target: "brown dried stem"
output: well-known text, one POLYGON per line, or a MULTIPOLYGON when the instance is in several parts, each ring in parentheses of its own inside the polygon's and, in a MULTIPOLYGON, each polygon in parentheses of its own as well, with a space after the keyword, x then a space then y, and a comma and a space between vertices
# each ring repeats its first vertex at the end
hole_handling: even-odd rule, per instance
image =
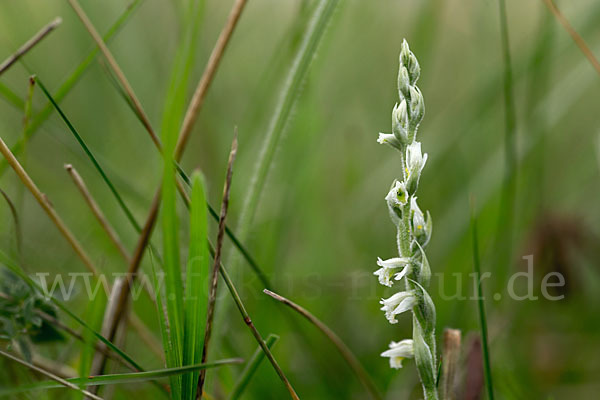
POLYGON ((60 17, 56 17, 55 19, 45 26, 24 44, 14 53, 5 60, 0 66, 0 75, 10 68, 11 66, 36 45, 43 39, 59 25, 61 24, 62 20, 60 17))

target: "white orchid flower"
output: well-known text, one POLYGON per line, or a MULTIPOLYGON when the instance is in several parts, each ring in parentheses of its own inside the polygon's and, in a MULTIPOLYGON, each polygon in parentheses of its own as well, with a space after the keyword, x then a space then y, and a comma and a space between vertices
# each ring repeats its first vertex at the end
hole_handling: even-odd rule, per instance
POLYGON ((392 277, 395 273, 395 279, 400 280, 407 273, 410 262, 409 258, 402 257, 390 258, 392 259, 383 260, 380 258, 378 258, 377 265, 381 267, 381 268, 374 272, 374 275, 378 276, 380 284, 390 287, 392 286, 392 277))
POLYGON ((428 157, 428 155, 421 152, 421 143, 415 141, 408 145, 406 149, 406 183, 407 189, 411 194, 416 191, 421 173, 424 167, 428 157))
POLYGON ((402 361, 406 358, 413 358, 414 356, 413 339, 406 339, 399 342, 391 342, 388 350, 384 351, 381 355, 383 357, 389 357, 390 361, 390 367, 396 369, 402 368, 402 361))
POLYGON ((383 305, 380 309, 385 312, 386 317, 391 324, 394 324, 398 322, 395 317, 400 314, 413 308, 417 301, 416 297, 412 291, 402 291, 395 294, 387 299, 382 299, 379 303, 383 305))

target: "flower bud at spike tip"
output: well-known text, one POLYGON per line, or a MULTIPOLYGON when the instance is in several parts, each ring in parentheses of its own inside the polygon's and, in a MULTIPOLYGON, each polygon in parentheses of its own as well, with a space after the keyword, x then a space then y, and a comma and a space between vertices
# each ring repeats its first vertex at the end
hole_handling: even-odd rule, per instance
POLYGON ((406 40, 404 38, 402 45, 399 60, 400 58, 400 65, 405 66, 408 72, 410 85, 415 85, 420 75, 420 66, 417 59, 413 53, 412 53, 406 40))
POLYGON ((409 120, 408 116, 406 100, 403 99, 400 104, 396 103, 396 104, 392 112, 392 131, 396 138, 404 145, 409 144, 408 129, 408 124, 409 120))

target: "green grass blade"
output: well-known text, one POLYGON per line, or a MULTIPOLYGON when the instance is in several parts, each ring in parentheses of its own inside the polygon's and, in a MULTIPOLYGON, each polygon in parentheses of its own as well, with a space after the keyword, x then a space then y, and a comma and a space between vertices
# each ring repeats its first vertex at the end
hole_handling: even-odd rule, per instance
POLYGON ((53 380, 52 383, 56 382, 57 386, 63 388, 68 388, 84 394, 90 398, 97 400, 101 400, 101 398, 95 395, 80 388, 76 385, 66 381, 66 380, 55 375, 49 372, 26 361, 12 355, 1 350, 0 351, 0 355, 12 360, 24 366, 53 380))
MULTIPOLYGON (((168 328, 169 338, 171 344, 172 360, 170 367, 177 367, 182 365, 183 307, 183 292, 179 252, 179 228, 176 204, 176 191, 174 169, 171 156, 175 143, 173 133, 177 130, 172 130, 163 135, 163 143, 165 143, 164 158, 164 168, 162 188, 162 214, 164 271, 165 275, 165 298, 169 330, 168 328)), ((180 377, 173 377, 171 387, 173 398, 179 398, 180 382, 180 377)))
POLYGON ((4 99, 10 104, 19 109, 24 110, 24 101, 17 94, 4 84, 0 82, 0 96, 4 99))
POLYGON ((35 78, 45 96, 47 97, 51 104, 57 111, 90 160, 105 182, 114 196, 127 218, 138 232, 142 229, 135 219, 132 213, 125 203, 113 184, 104 171, 97 160, 81 136, 74 127, 73 125, 62 110, 56 101, 39 78, 35 78))
POLYGON ((512 242, 514 219, 514 211, 516 196, 517 165, 518 161, 516 143, 516 117, 513 88, 513 78, 507 17, 505 0, 498 0, 504 77, 503 81, 504 101, 505 130, 504 134, 505 168, 498 223, 498 230, 496 248, 497 264, 500 268, 507 265, 512 253, 512 242))
MULTIPOLYGON (((237 381, 232 392, 229 397, 229 400, 235 400, 239 398, 253 377, 255 373, 265 357, 265 354, 260 346, 256 350, 251 358, 246 365, 240 377, 237 381)), ((265 341, 266 346, 271 349, 280 337, 274 334, 269 334, 265 341)))
POLYGON ((477 284, 478 309, 482 342, 482 348, 484 360, 484 368, 486 387, 489 400, 494 400, 491 367, 489 351, 488 340, 487 324, 484 305, 482 284, 481 283, 481 270, 478 239, 477 230, 477 222, 474 207, 472 204, 472 215, 471 219, 472 233, 473 257, 475 276, 477 284))
POLYGON ((281 135, 288 121, 289 117, 298 97, 298 93, 306 76, 317 48, 337 5, 338 0, 321 0, 315 10, 287 77, 276 108, 269 125, 250 183, 242 210, 239 224, 238 237, 244 242, 250 229, 259 200, 262 191, 281 135))
MULTIPOLYGON (((190 210, 190 235, 189 256, 186 273, 185 322, 183 353, 183 365, 200 363, 202 358, 208 299, 209 271, 210 256, 207 245, 207 223, 206 200, 203 181, 200 173, 195 173, 192 177, 193 183, 190 210)), ((199 372, 195 371, 183 376, 183 398, 195 399, 199 372)))
MULTIPOLYGON (((79 375, 83 377, 87 377, 89 376, 95 352, 95 347, 96 339, 91 332, 86 330, 83 334, 83 342, 81 346, 81 351, 79 363, 79 375)), ((106 304, 106 296, 96 296, 88 305, 88 309, 86 313, 90 322, 90 326, 97 331, 101 328, 103 316, 106 304)), ((79 387, 85 388, 85 384, 79 387)), ((79 396, 76 398, 83 398, 85 397, 79 396)))
MULTIPOLYGON (((165 104, 161 129, 161 139, 163 146, 162 220, 163 236, 163 249, 165 280, 165 298, 169 329, 168 333, 172 354, 170 367, 182 366, 184 350, 184 294, 181 273, 181 267, 179 253, 179 228, 176 203, 176 170, 173 157, 180 125, 185 111, 185 103, 188 80, 193 63, 195 39, 199 29, 203 6, 203 1, 193 1, 189 3, 188 16, 185 22, 184 33, 176 54, 165 104)), ((176 376, 171 379, 171 391, 174 399, 182 398, 182 381, 181 376, 176 376)))
MULTIPOLYGON (((99 51, 98 47, 94 47, 82 62, 76 68, 71 74, 61 85, 54 95, 56 102, 62 101, 79 80, 90 65, 99 51)), ((53 105, 49 102, 33 119, 21 138, 11 149, 12 153, 16 156, 23 151, 28 140, 36 133, 38 128, 46 121, 53 111, 53 105)), ((121 15, 109 29, 103 38, 105 42, 110 41, 125 23, 133 14, 143 0, 133 0, 121 15)), ((8 165, 5 160, 0 160, 0 177, 8 165)), ((1 90, 0 94, 4 94, 1 90)))
MULTIPOLYGON (((238 364, 244 361, 238 358, 231 359, 225 359, 202 364, 197 364, 174 368, 169 368, 151 371, 116 374, 110 374, 98 376, 73 378, 65 379, 66 382, 77 385, 83 384, 95 386, 96 385, 107 385, 144 382, 183 374, 193 371, 198 371, 202 369, 215 368, 227 365, 238 364)), ((13 388, 6 388, 0 389, 0 396, 5 396, 28 392, 36 390, 44 390, 58 388, 62 388, 65 386, 53 381, 45 381, 13 388)))

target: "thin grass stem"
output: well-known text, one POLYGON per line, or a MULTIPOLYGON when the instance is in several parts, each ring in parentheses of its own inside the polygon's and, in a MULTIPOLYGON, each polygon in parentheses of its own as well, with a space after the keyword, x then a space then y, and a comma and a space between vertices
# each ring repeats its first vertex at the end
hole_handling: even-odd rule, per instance
POLYGON ((358 378, 373 399, 377 400, 382 399, 382 397, 368 373, 357 358, 350 349, 337 334, 324 323, 307 310, 299 305, 284 297, 265 288, 263 292, 278 301, 286 305, 304 317, 316 327, 331 341, 358 378))
POLYGON ((9 353, 0 350, 0 355, 1 355, 14 361, 34 371, 43 375, 56 382, 61 386, 74 390, 83 394, 94 400, 102 400, 102 398, 88 391, 82 389, 76 385, 48 371, 36 366, 9 353))
POLYGON ((160 146, 160 141, 153 129, 149 120, 141 104, 124 74, 110 51, 101 36, 96 29, 79 4, 77 0, 67 0, 103 54, 111 68, 127 94, 144 126, 150 135, 153 142, 158 146, 160 146))
MULTIPOLYGON (((236 383, 229 397, 229 400, 237 400, 242 394, 256 372, 265 357, 265 354, 260 346, 255 351, 251 358, 247 363, 242 373, 236 383)), ((265 341, 266 345, 270 349, 274 346, 280 337, 274 334, 269 334, 265 341)))
POLYGON ((600 74, 600 63, 586 43, 584 39, 580 36, 567 19, 558 8, 552 0, 543 0, 545 4, 552 13, 567 32, 589 61, 598 74, 600 74))
POLYGON ((231 10, 226 22, 212 51, 205 69, 198 84, 184 118, 175 149, 174 158, 177 162, 181 159, 191 132, 195 122, 203 104, 207 92, 213 80, 226 48, 229 42, 243 10, 247 0, 236 0, 231 10))
POLYGON ((35 46, 57 27, 61 24, 62 20, 59 16, 45 26, 24 44, 14 53, 10 56, 3 62, 0 65, 0 76, 13 65, 18 60, 35 46))
POLYGON ((131 259, 130 255, 118 236, 118 235, 114 229, 107 220, 99 206, 94 199, 88 189, 85 183, 75 168, 70 164, 66 164, 64 167, 69 174, 78 190, 79 190, 86 203, 102 227, 112 243, 113 243, 125 261, 129 264, 131 259))
POLYGON ((474 201, 472 199, 471 204, 471 224, 473 253, 474 269, 477 286, 478 310, 481 333, 482 344, 482 348, 484 363, 485 382, 489 400, 493 400, 494 396, 490 358, 488 342, 488 331, 483 296, 483 292, 481 278, 481 268, 477 230, 477 221, 475 211, 474 201))
POLYGON ((307 28, 301 44, 296 54, 286 79, 274 112, 270 121, 250 182, 242 209, 239 223, 238 238, 245 240, 251 227, 256 209, 281 135, 286 125, 292 110, 296 102, 300 88, 307 74, 309 67, 323 35, 339 0, 321 0, 317 6, 307 28))
MULTIPOLYGON (((225 223, 228 211, 230 191, 233 172, 233 166, 237 152, 237 129, 236 127, 230 151, 223 193, 218 228, 217 242, 210 280, 209 296, 208 301, 206 325, 204 339, 204 345, 202 351, 202 358, 201 362, 205 362, 208 355, 208 348, 212 332, 215 305, 216 301, 219 269, 221 262, 222 247, 224 238, 225 228, 225 223)), ((203 388, 205 380, 205 370, 199 375, 197 395, 201 396, 203 392, 203 388)))
POLYGON ((0 137, 0 151, 4 156, 22 182, 33 195, 39 204, 70 245, 89 271, 95 276, 98 276, 98 271, 91 259, 76 238, 57 213, 45 194, 41 192, 37 186, 29 176, 15 157, 3 140, 0 137))

